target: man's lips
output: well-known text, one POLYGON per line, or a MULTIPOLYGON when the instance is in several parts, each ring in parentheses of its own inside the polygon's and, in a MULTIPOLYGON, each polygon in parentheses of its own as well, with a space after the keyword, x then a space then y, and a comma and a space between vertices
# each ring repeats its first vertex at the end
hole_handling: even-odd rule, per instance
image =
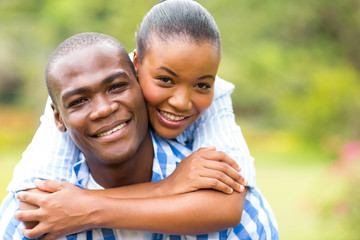
POLYGON ((167 112, 160 110, 159 109, 159 113, 166 119, 170 121, 176 122, 184 120, 184 119, 189 117, 192 115, 177 115, 167 112))
POLYGON ((97 131, 100 132, 91 136, 95 137, 103 137, 111 134, 121 129, 127 125, 130 121, 129 119, 128 121, 121 123, 112 128, 108 130, 101 130, 97 131))

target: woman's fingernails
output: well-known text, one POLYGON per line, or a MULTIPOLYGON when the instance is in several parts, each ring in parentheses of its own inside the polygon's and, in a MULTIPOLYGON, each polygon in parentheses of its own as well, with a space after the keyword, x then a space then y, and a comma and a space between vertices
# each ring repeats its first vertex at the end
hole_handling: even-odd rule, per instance
POLYGON ((16 195, 17 200, 18 199, 21 199, 22 195, 22 192, 18 192, 16 195))
POLYGON ((41 180, 39 179, 35 179, 34 182, 34 183, 37 187, 41 182, 41 180))

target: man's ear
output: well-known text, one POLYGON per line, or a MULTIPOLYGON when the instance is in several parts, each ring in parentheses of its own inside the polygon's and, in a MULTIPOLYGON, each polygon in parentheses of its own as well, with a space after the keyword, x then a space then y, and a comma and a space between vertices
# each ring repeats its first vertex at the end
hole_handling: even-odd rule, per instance
POLYGON ((58 129, 63 132, 67 132, 65 131, 67 130, 65 125, 63 121, 59 111, 58 110, 55 104, 53 103, 52 102, 51 106, 53 110, 54 115, 55 123, 58 129))
POLYGON ((138 55, 136 49, 135 49, 133 53, 133 62, 136 74, 137 75, 138 75, 138 71, 139 63, 138 55))

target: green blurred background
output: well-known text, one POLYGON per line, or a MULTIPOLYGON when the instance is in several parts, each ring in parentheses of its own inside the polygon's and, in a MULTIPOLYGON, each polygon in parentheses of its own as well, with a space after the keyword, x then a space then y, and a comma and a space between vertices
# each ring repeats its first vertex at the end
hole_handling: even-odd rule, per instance
MULTIPOLYGON (((360 0, 329 1, 323 0, 306 1, 302 0, 274 1, 244 0, 198 1, 212 13, 219 26, 223 42, 223 56, 218 75, 236 85, 236 89, 232 96, 236 115, 256 164, 258 185, 271 204, 278 220, 281 239, 359 239, 360 205, 360 136, 360 43, 360 0)), ((110 0, 106 1, 72 0, 53 1, 37 0, 1 0, 0 5, 0 200, 6 195, 6 187, 12 176, 13 169, 37 129, 47 96, 43 74, 47 60, 53 50, 66 38, 76 33, 92 31, 106 33, 119 39, 130 52, 135 48, 134 33, 143 16, 157 1, 153 0, 110 0)))

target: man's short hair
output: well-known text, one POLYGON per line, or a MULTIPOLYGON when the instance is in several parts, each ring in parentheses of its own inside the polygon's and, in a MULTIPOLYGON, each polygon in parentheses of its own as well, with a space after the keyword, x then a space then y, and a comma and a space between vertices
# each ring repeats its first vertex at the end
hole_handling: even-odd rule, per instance
POLYGON ((63 57, 64 57, 75 51, 81 50, 94 45, 98 45, 111 46, 119 50, 120 56, 123 56, 126 61, 128 61, 130 67, 135 75, 135 71, 132 63, 129 57, 128 58, 128 53, 124 46, 116 39, 108 35, 99 33, 92 32, 83 33, 77 34, 67 39, 59 45, 55 51, 51 55, 47 64, 45 72, 45 78, 48 91, 51 98, 54 104, 56 104, 56 100, 52 89, 53 85, 50 80, 51 80, 51 72, 56 63, 63 57))

